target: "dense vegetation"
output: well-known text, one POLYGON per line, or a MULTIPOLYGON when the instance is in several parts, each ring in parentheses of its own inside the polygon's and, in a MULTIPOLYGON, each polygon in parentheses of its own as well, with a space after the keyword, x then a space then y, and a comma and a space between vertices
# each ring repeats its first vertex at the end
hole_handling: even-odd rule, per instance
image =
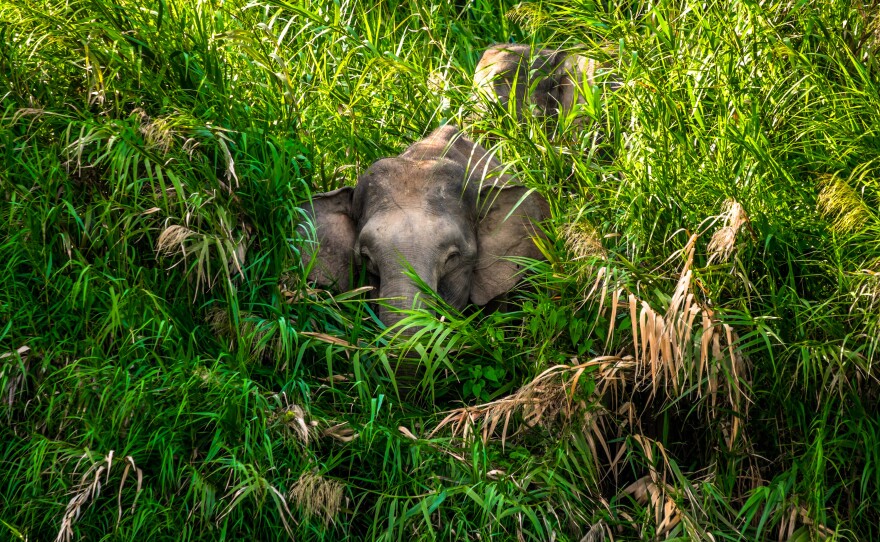
POLYGON ((840 0, 809 2, 568 1, 525 3, 490 1, 0 0, 0 539, 32 540, 517 539, 521 540, 642 539, 754 540, 869 539, 880 538, 880 428, 877 372, 880 277, 880 63, 880 11, 875 3, 840 0), (310 241, 299 207, 312 193, 352 183, 365 164, 392 155, 444 122, 455 122, 496 154, 552 204, 545 255, 505 312, 413 313, 401 326, 424 326, 412 337, 381 326, 362 290, 334 293, 309 288, 297 253, 310 241), (577 48, 602 61, 624 85, 614 93, 597 86, 580 111, 557 122, 517 121, 506 109, 477 109, 469 82, 482 48, 505 41, 577 48), (401 357, 417 355, 425 368, 418 384, 398 383, 394 369, 401 357))

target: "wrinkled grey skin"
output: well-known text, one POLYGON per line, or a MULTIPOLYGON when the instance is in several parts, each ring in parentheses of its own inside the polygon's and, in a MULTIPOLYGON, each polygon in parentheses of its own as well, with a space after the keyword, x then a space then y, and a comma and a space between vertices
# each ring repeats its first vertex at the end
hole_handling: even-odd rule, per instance
POLYGON ((574 53, 544 49, 531 49, 528 45, 500 44, 489 48, 484 52, 475 70, 474 85, 477 91, 490 101, 496 101, 506 109, 511 99, 515 99, 515 108, 518 118, 522 118, 522 111, 529 108, 529 102, 534 103, 536 115, 550 118, 568 114, 576 104, 582 104, 585 100, 582 89, 588 91, 593 85, 605 83, 610 90, 619 89, 620 83, 600 75, 607 70, 597 61, 574 53))
MULTIPOLYGON (((356 186, 314 196, 311 206, 306 208, 315 225, 319 247, 309 278, 321 286, 335 286, 342 291, 350 288, 360 266, 364 266, 379 298, 388 298, 390 306, 412 308, 420 289, 404 273, 406 261, 423 281, 453 307, 461 310, 469 301, 481 306, 510 290, 520 280, 518 265, 504 259, 510 256, 542 257, 532 239, 537 231, 534 223, 549 217, 549 206, 543 198, 514 183, 498 161, 451 126, 443 126, 396 157, 382 159, 371 165, 359 178, 356 186)), ((387 326, 398 322, 403 316, 380 305, 379 316, 387 326)), ((305 253, 304 264, 309 265, 315 255, 305 253)))

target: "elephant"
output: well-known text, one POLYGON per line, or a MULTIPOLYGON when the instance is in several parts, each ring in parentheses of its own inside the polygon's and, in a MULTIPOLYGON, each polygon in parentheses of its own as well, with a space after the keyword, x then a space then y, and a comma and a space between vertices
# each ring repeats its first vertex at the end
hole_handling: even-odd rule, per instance
POLYGON ((511 99, 514 99, 517 118, 521 119, 523 109, 528 108, 527 95, 535 108, 535 112, 539 117, 555 118, 561 115, 566 115, 574 108, 575 104, 584 103, 583 90, 604 82, 610 90, 617 90, 620 86, 619 82, 603 75, 607 70, 597 61, 579 54, 548 49, 534 49, 527 45, 500 44, 489 47, 483 54, 476 67, 474 78, 475 89, 487 99, 498 103, 506 109, 511 99))
POLYGON ((322 287, 336 286, 340 290, 349 290, 363 268, 377 298, 388 299, 388 305, 379 305, 378 316, 386 326, 391 326, 405 317, 395 309, 420 308, 419 287, 405 272, 408 266, 451 307, 461 310, 469 303, 482 306, 512 289, 520 279, 520 266, 508 258, 512 256, 540 259, 541 255, 532 237, 543 235, 535 224, 549 218, 549 205, 543 197, 516 182, 498 160, 451 125, 445 125, 410 146, 400 156, 380 159, 359 175, 356 185, 314 195, 305 210, 315 227, 317 249, 302 251, 302 259, 310 280, 322 287))

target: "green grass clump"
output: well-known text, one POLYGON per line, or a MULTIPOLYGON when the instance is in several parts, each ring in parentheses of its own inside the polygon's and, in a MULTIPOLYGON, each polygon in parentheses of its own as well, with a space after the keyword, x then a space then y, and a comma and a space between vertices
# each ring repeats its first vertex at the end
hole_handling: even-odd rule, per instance
POLYGON ((0 0, 0 538, 27 540, 517 539, 521 540, 642 539, 755 540, 874 539, 880 535, 880 429, 877 370, 880 323, 880 91, 880 19, 874 6, 859 0, 812 3, 752 2, 428 2, 0 0), (444 122, 454 122, 493 151, 552 204, 545 254, 504 311, 414 312, 397 327, 385 330, 361 290, 334 293, 309 287, 298 255, 310 240, 300 207, 313 193, 352 183, 367 164, 401 150, 444 122), (499 107, 476 108, 469 80, 483 48, 507 41, 576 48, 604 62, 622 87, 614 92, 593 88, 581 109, 560 120, 517 119, 499 107), (423 368, 417 383, 398 379, 397 364, 419 358, 423 368))

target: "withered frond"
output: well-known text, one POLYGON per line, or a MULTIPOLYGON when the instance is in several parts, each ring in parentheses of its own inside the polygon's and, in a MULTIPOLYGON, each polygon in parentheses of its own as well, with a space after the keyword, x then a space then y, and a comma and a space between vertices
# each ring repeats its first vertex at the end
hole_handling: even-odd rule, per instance
POLYGON ((217 226, 218 233, 200 233, 186 225, 176 224, 168 226, 161 232, 156 243, 156 253, 161 256, 170 257, 180 256, 180 260, 174 263, 172 267, 186 262, 189 256, 195 260, 192 270, 196 277, 196 290, 203 284, 209 291, 213 286, 214 282, 221 274, 230 280, 237 276, 242 276, 251 229, 247 224, 238 224, 239 235, 234 234, 235 226, 225 212, 218 211, 219 219, 217 226), (210 270, 213 264, 216 271, 210 270))
POLYGON ((163 155, 167 154, 170 149, 173 142, 175 133, 174 124, 170 116, 168 115, 152 118, 141 108, 137 108, 131 113, 138 115, 140 123, 139 131, 143 135, 147 148, 159 151, 159 153, 163 155))
POLYGON ((646 475, 625 488, 622 492, 631 495, 640 505, 649 506, 654 510, 654 519, 656 526, 656 533, 658 537, 664 535, 681 522, 681 513, 675 501, 670 495, 675 490, 664 482, 655 481, 653 475, 646 475))
POLYGON ((809 511, 802 505, 792 504, 783 516, 779 526, 778 537, 778 542, 796 542, 802 540, 807 540, 819 542, 835 539, 835 532, 822 523, 816 523, 811 519, 809 511))
POLYGON ((282 392, 272 396, 279 405, 281 407, 273 413, 269 420, 270 424, 276 424, 283 427, 300 442, 303 447, 307 447, 311 441, 315 439, 317 434, 319 422, 310 418, 309 413, 301 406, 291 401, 286 392, 282 392))
POLYGON ((650 387, 653 396, 662 388, 669 397, 679 396, 691 388, 695 389, 698 397, 710 396, 706 407, 710 418, 716 417, 721 410, 735 412, 730 436, 731 444, 739 437, 740 416, 746 416, 749 400, 745 387, 749 380, 749 363, 735 347, 740 338, 730 326, 718 320, 713 310, 699 301, 693 291, 693 273, 692 269, 696 236, 694 234, 683 251, 685 262, 665 315, 657 311, 645 301, 640 301, 632 294, 629 298, 629 312, 633 320, 635 355, 637 363, 637 381, 641 386, 650 387), (719 403, 718 392, 725 392, 724 402, 719 403))
MULTIPOLYGON (((113 462, 114 451, 112 450, 102 459, 92 463, 82 475, 80 479, 71 492, 72 496, 65 509, 60 528, 55 540, 57 542, 69 542, 74 538, 73 525, 83 512, 99 495, 103 484, 109 483, 109 479, 113 462)), ((124 467, 117 496, 118 512, 117 523, 121 520, 123 512, 121 503, 122 493, 129 474, 133 470, 137 478, 136 495, 131 509, 133 511, 143 484, 143 471, 136 465, 132 456, 126 456, 123 462, 124 467)), ((80 458, 80 462, 92 459, 88 452, 80 458)))
POLYGON ((338 481, 326 478, 314 472, 305 471, 289 491, 288 498, 300 508, 306 517, 317 517, 327 524, 334 521, 341 507, 344 489, 343 484, 338 481))
POLYGON ((164 229, 157 239, 156 248, 157 253, 166 256, 173 256, 179 253, 186 257, 186 247, 184 243, 187 239, 197 235, 196 232, 182 225, 171 225, 164 229))
MULTIPOLYGON (((31 350, 29 346, 24 345, 13 351, 0 353, 0 379, 2 379, 5 375, 7 379, 5 389, 0 388, 0 397, 6 396, 6 401, 10 407, 14 404, 16 395, 18 394, 20 388, 24 383, 30 367, 30 361, 27 353, 31 350)), ((9 417, 13 412, 9 409, 9 417)))
POLYGON ((600 235, 596 228, 586 221, 581 220, 570 223, 563 228, 562 235, 566 247, 571 253, 575 261, 597 258, 604 259, 607 257, 607 252, 602 243, 600 235))
POLYGON ((560 420, 564 423, 571 423, 577 413, 583 414, 582 423, 592 447, 597 444, 606 450, 606 454, 610 455, 607 444, 599 426, 601 416, 591 410, 583 399, 576 399, 579 378, 588 370, 592 370, 592 375, 599 383, 596 392, 602 394, 622 379, 625 372, 634 368, 632 357, 602 356, 586 362, 569 365, 558 365, 544 371, 533 380, 509 396, 481 405, 460 408, 450 411, 431 433, 432 437, 447 426, 451 429, 453 438, 459 437, 467 441, 475 437, 478 430, 484 442, 496 437, 499 430, 502 444, 507 440, 514 414, 519 412, 526 427, 542 426, 548 427, 560 420))
POLYGON ((713 235, 708 245, 709 256, 708 261, 710 265, 716 260, 723 262, 727 261, 733 252, 736 245, 737 235, 740 230, 744 225, 750 228, 749 219, 744 209, 740 203, 733 199, 730 199, 725 202, 723 211, 719 218, 722 220, 722 224, 713 235))
POLYGON ((346 422, 343 422, 332 425, 328 427, 322 432, 322 436, 333 438, 341 442, 346 443, 353 441, 359 437, 359 433, 355 432, 353 428, 346 422))

